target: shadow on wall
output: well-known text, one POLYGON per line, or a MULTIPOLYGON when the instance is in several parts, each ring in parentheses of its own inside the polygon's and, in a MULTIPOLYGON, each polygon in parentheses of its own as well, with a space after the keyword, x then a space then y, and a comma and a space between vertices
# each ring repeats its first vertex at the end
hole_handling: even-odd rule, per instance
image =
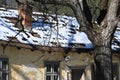
POLYGON ((35 65, 31 64, 27 64, 29 65, 16 66, 12 66, 12 70, 13 68, 12 73, 14 76, 12 76, 12 79, 19 80, 37 80, 41 79, 42 80, 41 77, 42 79, 42 75, 40 71, 39 72, 39 67, 38 69, 35 65))
MULTIPOLYGON (((19 68, 12 66, 12 68, 15 72, 15 73, 19 75, 26 80, 30 80, 30 78, 22 72, 19 68)), ((18 78, 16 77, 11 77, 14 78, 16 80, 18 78)))

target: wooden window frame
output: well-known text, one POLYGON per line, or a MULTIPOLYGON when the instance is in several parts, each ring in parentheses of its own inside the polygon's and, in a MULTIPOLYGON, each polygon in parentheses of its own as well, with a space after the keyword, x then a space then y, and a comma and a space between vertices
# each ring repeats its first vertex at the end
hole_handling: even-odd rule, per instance
POLYGON ((44 62, 45 72, 45 80, 47 80, 47 76, 50 76, 51 80, 60 80, 60 62, 58 61, 46 61, 44 62), (57 71, 55 71, 54 72, 55 68, 57 68, 57 71), (47 71, 47 67, 48 69, 51 71, 47 71), (56 77, 57 75, 57 79, 53 79, 56 77), (56 65, 57 65, 58 66, 56 66, 56 65))
POLYGON ((0 80, 9 80, 9 59, 7 58, 0 58, 0 80))

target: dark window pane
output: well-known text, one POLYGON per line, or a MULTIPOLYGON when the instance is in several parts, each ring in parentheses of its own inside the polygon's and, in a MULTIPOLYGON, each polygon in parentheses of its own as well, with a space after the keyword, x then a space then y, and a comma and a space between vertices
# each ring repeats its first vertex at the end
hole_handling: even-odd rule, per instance
POLYGON ((51 80, 51 76, 46 76, 46 80, 51 80))
POLYGON ((47 72, 53 72, 51 70, 52 66, 49 64, 46 65, 47 69, 47 72))
POLYGON ((54 77, 54 80, 58 80, 58 76, 56 74, 54 77))
POLYGON ((58 73, 59 71, 59 69, 58 65, 54 65, 54 72, 58 73))
POLYGON ((7 70, 8 68, 8 62, 6 61, 2 61, 2 69, 7 70))
POLYGON ((2 71, 0 71, 0 80, 2 80, 2 71))
POLYGON ((2 73, 2 80, 8 80, 8 74, 6 73, 2 73))

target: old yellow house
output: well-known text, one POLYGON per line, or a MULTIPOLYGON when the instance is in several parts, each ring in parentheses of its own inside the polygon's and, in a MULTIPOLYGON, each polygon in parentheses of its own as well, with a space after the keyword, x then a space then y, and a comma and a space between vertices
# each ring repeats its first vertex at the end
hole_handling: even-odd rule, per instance
MULTIPOLYGON (((94 66, 93 68, 94 63, 92 49, 92 45, 91 41, 89 41, 86 34, 78 31, 79 26, 75 18, 71 17, 63 16, 58 16, 58 22, 59 26, 58 26, 53 18, 56 16, 52 15, 48 16, 48 20, 43 21, 41 20, 45 18, 43 16, 38 17, 41 13, 33 12, 34 16, 33 17, 35 20, 38 19, 37 21, 33 21, 32 26, 32 32, 29 32, 26 28, 22 31, 14 26, 14 24, 13 24, 17 18, 18 13, 17 10, 9 10, 11 9, 5 10, 4 8, 0 8, 0 28, 1 26, 0 33, 0 80, 94 80, 94 66), (36 19, 35 15, 37 15, 36 19)), ((120 80, 120 62, 119 45, 118 45, 114 42, 116 44, 112 45, 113 53, 113 74, 114 80, 120 80)), ((119 39, 118 35, 115 36, 119 39)))
MULTIPOLYGON (((91 71, 92 59, 92 55, 84 53, 80 54, 79 54, 76 52, 71 52, 67 54, 66 59, 64 56, 64 52, 55 52, 43 51, 38 50, 32 51, 29 49, 21 48, 17 48, 21 46, 14 47, 8 46, 5 51, 5 54, 1 53, 3 52, 3 48, 4 47, 0 46, 0 57, 1 67, 4 71, 2 72, 4 73, 2 78, 6 78, 5 80, 39 80, 74 80, 70 77, 73 76, 73 78, 79 78, 83 71, 84 71, 85 74, 87 73, 87 75, 85 75, 81 76, 84 78, 85 77, 90 79, 88 80, 91 80, 91 71)), ((15 43, 11 44, 14 45, 14 44, 15 43)))
MULTIPOLYGON (((83 52, 79 53, 73 50, 67 54, 64 53, 66 52, 60 51, 63 49, 57 51, 49 52, 49 50, 46 50, 44 49, 47 49, 47 47, 45 47, 43 48, 45 51, 35 50, 34 51, 29 48, 30 46, 28 45, 17 43, 17 47, 15 43, 10 43, 11 46, 7 46, 4 54, 3 51, 3 47, 4 46, 0 46, 0 66, 1 70, 0 71, 2 74, 0 74, 1 78, 1 80, 39 80, 94 80, 93 62, 93 54, 89 54, 88 52, 83 52), (28 47, 29 49, 26 48, 28 47), (66 58, 65 56, 66 54, 66 58)), ((114 80, 119 80, 120 72, 120 55, 114 54, 113 53, 113 58, 114 70, 113 68, 114 76, 114 80)), ((5 44, 2 40, 1 43, 2 45, 5 44)))

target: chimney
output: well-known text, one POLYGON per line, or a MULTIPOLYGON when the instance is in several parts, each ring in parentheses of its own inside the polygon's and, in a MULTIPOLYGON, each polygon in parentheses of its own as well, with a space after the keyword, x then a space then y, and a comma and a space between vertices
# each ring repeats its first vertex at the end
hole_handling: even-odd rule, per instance
POLYGON ((22 23, 23 24, 25 29, 31 30, 32 17, 32 13, 33 7, 28 3, 29 2, 25 0, 25 2, 19 5, 18 4, 18 8, 19 16, 23 18, 22 23))

